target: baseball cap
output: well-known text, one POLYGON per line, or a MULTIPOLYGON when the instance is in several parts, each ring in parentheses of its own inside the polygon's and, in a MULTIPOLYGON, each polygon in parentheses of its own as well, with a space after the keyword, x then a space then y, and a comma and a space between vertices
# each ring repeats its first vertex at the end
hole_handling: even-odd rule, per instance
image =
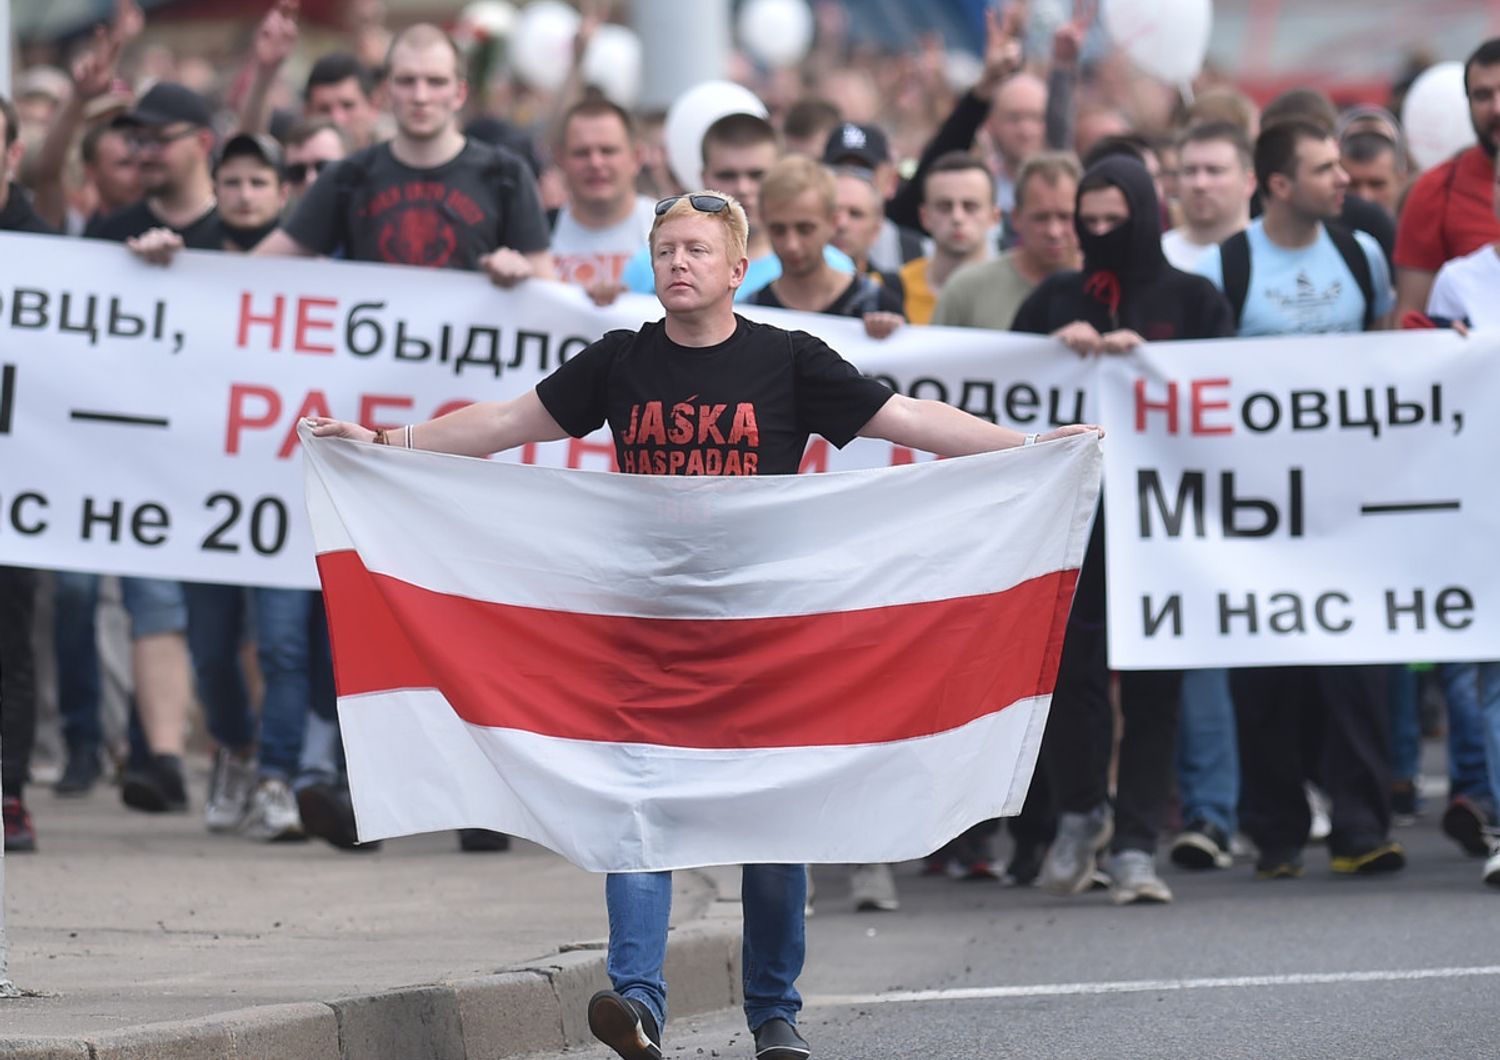
POLYGON ((823 158, 824 164, 837 165, 852 160, 864 167, 872 170, 891 161, 889 142, 884 132, 877 126, 845 122, 833 129, 825 147, 823 158))
POLYGON ((209 104, 202 96, 183 85, 171 82, 159 82, 138 99, 134 107, 117 120, 117 124, 130 125, 161 126, 181 122, 200 127, 211 127, 213 116, 209 104))
POLYGON ((227 140, 218 153, 214 168, 215 172, 229 158, 241 156, 255 157, 276 171, 278 178, 285 179, 284 155, 281 146, 271 137, 262 134, 240 133, 227 140))

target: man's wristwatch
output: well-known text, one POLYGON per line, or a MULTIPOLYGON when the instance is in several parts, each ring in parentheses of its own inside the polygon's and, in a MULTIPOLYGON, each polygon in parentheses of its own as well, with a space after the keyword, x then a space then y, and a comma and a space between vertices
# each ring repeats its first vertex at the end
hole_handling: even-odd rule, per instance
POLYGON ((1035 445, 1038 440, 1039 435, 1036 433, 1030 433, 1025 436, 1023 443, 1023 447, 1031 446, 1035 445))

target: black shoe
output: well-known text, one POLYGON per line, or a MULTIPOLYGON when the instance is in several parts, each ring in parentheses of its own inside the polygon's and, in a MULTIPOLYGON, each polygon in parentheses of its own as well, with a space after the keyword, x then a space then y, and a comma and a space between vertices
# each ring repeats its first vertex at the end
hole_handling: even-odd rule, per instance
POLYGON ((1393 824, 1400 826, 1407 826, 1414 823, 1416 818, 1421 812, 1421 800, 1412 780, 1393 782, 1391 789, 1391 804, 1393 824))
POLYGON ((122 801, 127 807, 148 813, 185 812, 188 806, 181 760, 177 755, 154 755, 146 765, 127 769, 122 778, 122 801))
POLYGON ((588 1003, 587 1017, 590 1030, 597 1039, 611 1048, 625 1060, 661 1060, 662 1056, 660 1031, 655 1018, 645 1004, 636 999, 625 997, 611 990, 604 990, 595 994, 588 1003))
POLYGON ((312 784, 296 792, 299 813, 305 834, 323 839, 338 849, 371 853, 381 847, 380 841, 360 843, 350 796, 346 789, 327 784, 312 784))
POLYGON ((1187 869, 1199 870, 1228 868, 1232 865, 1233 859, 1229 849, 1229 840, 1222 829, 1204 820, 1197 820, 1188 824, 1173 843, 1170 854, 1171 861, 1177 866, 1187 869))
POLYGON ((458 829, 460 849, 466 852, 497 852, 509 850, 510 837, 506 834, 485 829, 471 829, 458 829))
POLYGON ((91 749, 86 751, 82 750, 69 754, 64 770, 53 788, 55 794, 61 797, 81 797, 87 795, 101 776, 101 767, 97 750, 91 749))
POLYGON ((1264 880, 1301 878, 1304 871, 1301 850, 1297 848, 1277 849, 1262 849, 1256 864, 1255 878, 1264 880))
POLYGON ((1003 881, 1013 886, 1032 886, 1039 876, 1048 844, 1017 841, 1003 876, 1003 881))
POLYGON ((1476 857, 1486 857, 1490 852, 1485 832, 1489 822, 1488 817, 1480 804, 1467 796, 1459 795, 1451 800, 1441 819, 1442 831, 1460 845, 1467 854, 1476 857))
POLYGON ((757 1060, 804 1060, 811 1055, 810 1047, 790 1022, 781 1018, 773 1018, 753 1031, 757 1060))
POLYGON ((29 812, 20 796, 5 796, 0 803, 0 817, 3 817, 3 850, 7 853, 34 852, 37 848, 35 829, 29 812))

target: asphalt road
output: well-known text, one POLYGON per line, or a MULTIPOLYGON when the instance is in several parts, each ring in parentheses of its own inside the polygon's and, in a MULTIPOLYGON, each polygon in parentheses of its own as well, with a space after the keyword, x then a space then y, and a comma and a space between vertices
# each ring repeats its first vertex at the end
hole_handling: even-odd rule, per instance
MULTIPOLYGON (((1114 908, 1103 891, 1065 900, 1028 888, 921 878, 916 863, 898 869, 902 908, 896 913, 853 913, 848 903, 846 870, 822 866, 816 871, 817 911, 809 926, 809 964, 800 983, 807 1003, 799 1023, 819 1060, 934 1057, 957 1060, 1011 1057, 1500 1057, 1500 890, 1481 885, 1480 862, 1466 857, 1438 831, 1439 803, 1414 825, 1397 831, 1412 859, 1406 871, 1387 878, 1335 879, 1320 848, 1307 851, 1308 874, 1300 880, 1256 881, 1244 860, 1225 871, 1196 875, 1165 867, 1177 901, 1168 906, 1114 908)), ((727 1012, 669 1024, 665 1056, 747 1058, 754 1054, 740 1014, 727 1012)), ((570 1060, 606 1060, 607 1049, 567 1053, 570 1060)))

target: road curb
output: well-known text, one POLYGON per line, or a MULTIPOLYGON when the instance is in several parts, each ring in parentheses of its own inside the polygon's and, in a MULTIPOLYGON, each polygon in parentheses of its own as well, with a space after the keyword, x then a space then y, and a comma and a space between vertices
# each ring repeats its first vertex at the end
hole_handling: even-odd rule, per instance
MULTIPOLYGON (((497 1060, 591 1043, 585 1020, 585 1005, 594 992, 608 987, 603 942, 584 942, 542 959, 492 974, 331 1000, 261 1006, 193 1020, 169 1021, 92 1035, 0 1038, 0 1055, 14 1060, 377 1060, 497 1060)), ((741 1001, 739 904, 721 899, 712 903, 705 916, 669 932, 666 968, 673 1017, 693 1015, 733 1006, 741 1001)))

